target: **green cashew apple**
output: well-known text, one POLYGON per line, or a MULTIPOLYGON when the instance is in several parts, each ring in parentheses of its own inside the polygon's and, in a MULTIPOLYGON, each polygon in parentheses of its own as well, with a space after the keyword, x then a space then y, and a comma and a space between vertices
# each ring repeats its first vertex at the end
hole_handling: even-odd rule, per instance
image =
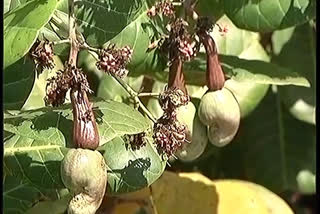
POLYGON ((206 127, 201 123, 196 113, 196 109, 193 103, 189 102, 187 105, 179 107, 177 110, 177 118, 180 123, 186 126, 187 129, 186 134, 186 138, 187 142, 177 151, 175 155, 182 161, 189 162, 187 161, 192 161, 198 158, 204 151, 207 145, 208 140, 206 131, 206 127))
POLYGON ((236 134, 238 130, 240 122, 240 108, 238 103, 232 92, 225 88, 223 88, 220 90, 207 92, 202 98, 199 105, 198 115, 201 122, 207 126, 208 126, 208 138, 211 143, 216 146, 221 147, 226 145, 232 141, 236 134))
POLYGON ((74 196, 69 203, 68 210, 68 214, 94 214, 99 207, 102 201, 103 197, 105 193, 107 182, 107 171, 105 161, 102 155, 98 151, 94 151, 85 149, 77 148, 79 149, 70 149, 64 158, 61 165, 61 177, 64 184, 70 191, 74 196))

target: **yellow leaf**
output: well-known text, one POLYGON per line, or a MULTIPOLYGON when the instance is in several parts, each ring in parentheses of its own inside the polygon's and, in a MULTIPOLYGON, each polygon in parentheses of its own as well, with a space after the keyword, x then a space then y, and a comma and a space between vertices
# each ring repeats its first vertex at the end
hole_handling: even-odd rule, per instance
MULTIPOLYGON (((165 171, 161 177, 151 186, 152 190, 152 197, 157 213, 152 214, 294 214, 289 207, 280 197, 263 187, 257 184, 240 180, 235 180, 229 179, 213 181, 199 173, 181 173, 177 174, 171 172, 165 171)), ((121 198, 129 200, 144 200, 147 202, 150 198, 150 192, 148 187, 144 189, 130 194, 121 195, 121 198)), ((138 210, 131 205, 131 211, 128 206, 126 211, 122 212, 116 212, 117 214, 134 213, 138 210)))

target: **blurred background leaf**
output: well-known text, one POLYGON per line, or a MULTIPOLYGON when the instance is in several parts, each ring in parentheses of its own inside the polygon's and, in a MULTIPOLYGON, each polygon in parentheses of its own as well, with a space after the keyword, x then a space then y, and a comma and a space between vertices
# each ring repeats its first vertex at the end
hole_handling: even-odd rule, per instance
POLYGON ((241 0, 237 1, 229 0, 224 0, 223 3, 225 12, 236 25, 241 28, 253 31, 264 32, 268 32, 280 29, 286 28, 305 23, 310 20, 315 18, 316 12, 316 0, 275 0, 271 2, 267 0, 241 0))
POLYGON ((316 88, 316 80, 315 76, 316 74, 315 31, 309 22, 305 24, 297 27, 279 31, 275 31, 272 38, 275 54, 272 58, 272 61, 291 70, 299 73, 306 78, 307 78, 312 87, 308 88, 289 86, 283 86, 279 87, 279 93, 281 93, 281 99, 293 116, 300 120, 310 123, 315 125, 316 121, 315 122, 316 88), (283 43, 282 40, 286 40, 283 43))

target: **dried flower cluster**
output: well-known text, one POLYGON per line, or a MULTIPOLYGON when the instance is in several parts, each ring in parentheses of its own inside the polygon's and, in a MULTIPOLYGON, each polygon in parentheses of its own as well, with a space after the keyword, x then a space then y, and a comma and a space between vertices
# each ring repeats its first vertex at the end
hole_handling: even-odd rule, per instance
POLYGON ((189 101, 189 96, 184 94, 182 90, 175 88, 170 88, 166 87, 164 91, 160 94, 159 101, 161 106, 164 112, 163 116, 157 120, 157 121, 154 125, 154 132, 153 137, 157 146, 158 151, 162 154, 164 153, 169 157, 175 153, 186 141, 186 127, 180 123, 177 119, 176 109, 182 105, 186 105, 189 101))
POLYGON ((188 24, 187 23, 187 22, 180 18, 178 18, 170 24, 171 29, 169 35, 169 36, 164 42, 162 48, 165 52, 169 52, 169 57, 171 61, 178 57, 179 58, 183 61, 189 61, 196 56, 197 52, 199 51, 199 47, 200 47, 196 40, 190 35, 187 29, 188 24))
POLYGON ((132 55, 132 50, 130 47, 126 46, 122 48, 115 48, 115 45, 110 45, 110 46, 102 50, 99 57, 100 61, 97 62, 97 68, 106 72, 117 76, 121 78, 125 77, 128 73, 128 70, 124 67, 130 62, 132 55))
POLYGON ((189 101, 189 96, 184 94, 185 93, 181 90, 176 88, 168 88, 166 85, 166 87, 159 97, 159 102, 161 106, 161 107, 164 111, 164 112, 172 114, 171 113, 177 108, 181 106, 186 105, 189 101))
POLYGON ((80 70, 82 69, 76 68, 76 67, 66 63, 64 71, 60 70, 57 74, 57 75, 47 80, 48 82, 46 86, 46 96, 44 100, 45 100, 46 105, 58 106, 64 103, 66 94, 69 89, 74 88, 78 88, 79 90, 83 90, 87 92, 91 93, 90 87, 85 74, 80 70))
POLYGON ((170 18, 174 18, 175 16, 174 11, 174 7, 171 1, 164 1, 162 2, 158 2, 147 11, 147 15, 150 17, 153 17, 157 15, 162 14, 170 18))
POLYGON ((160 118, 158 120, 154 125, 154 133, 153 137, 157 146, 157 148, 160 153, 161 154, 165 154, 169 157, 173 155, 186 141, 186 127, 178 122, 176 116, 175 112, 174 112, 170 114, 165 114, 160 118))
POLYGON ((131 135, 127 135, 128 140, 130 143, 132 150, 137 150, 146 145, 147 140, 146 138, 146 134, 145 132, 141 132, 141 133, 131 135))
POLYGON ((53 53, 53 44, 49 40, 45 40, 43 41, 37 40, 32 49, 31 50, 31 56, 36 66, 36 70, 40 72, 41 72, 45 69, 50 69, 54 68, 55 65, 53 59, 54 54, 53 53))

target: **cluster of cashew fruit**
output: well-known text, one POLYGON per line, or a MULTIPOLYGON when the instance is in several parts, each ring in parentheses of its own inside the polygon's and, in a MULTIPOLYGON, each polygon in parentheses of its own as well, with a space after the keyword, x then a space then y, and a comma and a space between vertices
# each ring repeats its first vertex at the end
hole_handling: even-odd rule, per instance
POLYGON ((214 40, 209 34, 209 32, 198 32, 199 37, 205 48, 207 56, 207 68, 206 73, 208 90, 202 97, 199 105, 198 114, 200 121, 207 126, 208 131, 207 135, 210 142, 214 145, 220 147, 224 146, 231 142, 238 130, 240 122, 240 107, 235 97, 230 90, 224 87, 225 79, 218 57, 217 50, 214 40))
POLYGON ((201 42, 205 48, 207 56, 207 64, 206 77, 208 90, 201 99, 197 113, 195 106, 190 102, 186 105, 180 107, 177 111, 177 117, 180 123, 184 124, 187 128, 187 139, 190 143, 185 144, 175 154, 181 161, 192 161, 199 157, 204 151, 208 141, 214 145, 219 147, 223 147, 232 141, 238 130, 240 122, 240 107, 235 97, 231 91, 224 87, 225 79, 218 57, 217 49, 214 40, 207 31, 197 32, 201 42))
POLYGON ((99 144, 99 136, 97 130, 97 126, 94 119, 91 103, 90 104, 85 92, 71 90, 71 99, 73 106, 74 121, 73 134, 74 142, 78 148, 74 149, 70 149, 64 158, 61 164, 61 177, 64 184, 70 191, 73 197, 69 203, 68 210, 68 214, 94 214, 100 206, 107 186, 107 171, 105 161, 100 152, 91 149, 97 148, 99 144))
POLYGON ((61 164, 61 177, 64 184, 69 190, 73 197, 69 203, 68 208, 68 214, 95 214, 102 202, 105 192, 107 184, 107 171, 105 161, 100 152, 94 150, 99 146, 99 135, 97 126, 92 109, 92 104, 88 99, 86 92, 80 84, 72 88, 70 93, 73 110, 73 143, 75 144, 76 148, 69 150, 65 156, 61 164))

